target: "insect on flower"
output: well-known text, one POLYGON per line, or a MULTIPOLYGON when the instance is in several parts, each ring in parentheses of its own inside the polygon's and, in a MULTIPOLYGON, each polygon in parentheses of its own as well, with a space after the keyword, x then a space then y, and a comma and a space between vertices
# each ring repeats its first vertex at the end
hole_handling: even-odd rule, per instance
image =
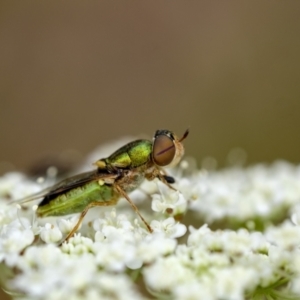
POLYGON ((184 148, 182 142, 188 135, 188 129, 179 140, 170 130, 156 130, 153 141, 142 139, 131 142, 123 146, 108 157, 98 160, 94 164, 98 169, 91 171, 82 173, 64 180, 55 185, 29 197, 15 201, 22 204, 39 198, 43 198, 37 208, 36 213, 38 217, 61 216, 77 213, 81 213, 78 222, 67 236, 64 241, 66 241, 76 232, 89 209, 96 206, 107 206, 116 205, 120 197, 124 197, 130 204, 141 219, 149 231, 152 232, 151 227, 142 216, 136 206, 131 200, 127 194, 135 189, 141 184, 144 179, 151 180, 157 178, 171 188, 174 189, 170 184, 175 182, 174 178, 166 174, 162 167, 166 166, 175 165, 179 162, 184 153, 184 148))

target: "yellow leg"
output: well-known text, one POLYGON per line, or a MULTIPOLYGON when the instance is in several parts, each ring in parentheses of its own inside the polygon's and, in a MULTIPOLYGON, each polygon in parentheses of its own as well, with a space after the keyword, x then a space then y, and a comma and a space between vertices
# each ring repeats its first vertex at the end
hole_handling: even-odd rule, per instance
POLYGON ((134 210, 138 215, 145 225, 150 233, 154 232, 153 231, 150 226, 140 213, 137 207, 136 206, 128 196, 127 194, 119 185, 115 184, 114 186, 118 193, 124 197, 129 203, 134 210))
POLYGON ((164 175, 167 176, 167 173, 162 169, 154 169, 152 173, 147 173, 145 176, 146 179, 150 181, 155 180, 153 179, 157 178, 171 189, 175 191, 177 191, 177 189, 176 189, 168 183, 164 176, 164 175))
POLYGON ((168 183, 163 175, 159 174, 158 173, 158 177, 160 181, 161 181, 171 189, 175 191, 177 191, 177 189, 176 189, 168 183))
POLYGON ((112 201, 108 202, 92 202, 86 206, 80 215, 79 219, 76 224, 67 236, 59 245, 60 246, 66 241, 68 241, 74 234, 78 229, 84 218, 90 208, 97 206, 110 206, 116 203, 114 202, 116 201, 112 201))
MULTIPOLYGON (((102 202, 98 202, 94 201, 96 202, 92 202, 86 206, 80 215, 79 219, 76 224, 67 236, 59 245, 60 246, 66 241, 68 241, 74 234, 78 229, 89 209, 96 206, 110 206, 116 204, 116 201, 102 202)), ((126 199, 134 210, 138 215, 145 225, 150 233, 153 232, 153 231, 150 226, 140 213, 138 209, 134 203, 131 200, 126 193, 119 185, 115 184, 114 185, 114 186, 117 192, 126 199)))

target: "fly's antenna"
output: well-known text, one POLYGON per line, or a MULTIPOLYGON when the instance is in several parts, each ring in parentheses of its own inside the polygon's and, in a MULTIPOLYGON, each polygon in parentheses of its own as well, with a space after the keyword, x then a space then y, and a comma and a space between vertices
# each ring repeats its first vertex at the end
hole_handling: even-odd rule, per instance
MULTIPOLYGON (((157 153, 156 155, 160 155, 166 152, 175 147, 174 143, 173 145, 170 146, 157 153)), ((182 142, 185 138, 186 139, 189 133, 189 127, 184 133, 182 137, 178 140, 178 142, 182 142)))
POLYGON ((181 142, 185 139, 186 139, 189 133, 189 128, 187 129, 186 130, 183 135, 179 140, 179 142, 181 142))

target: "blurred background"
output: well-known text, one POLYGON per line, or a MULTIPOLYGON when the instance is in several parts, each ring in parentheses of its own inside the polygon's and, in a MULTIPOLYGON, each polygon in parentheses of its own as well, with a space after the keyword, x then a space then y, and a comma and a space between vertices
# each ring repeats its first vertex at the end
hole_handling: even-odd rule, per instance
POLYGON ((127 135, 134 136, 146 133, 150 138, 155 130, 161 128, 171 129, 180 135, 189 126, 191 133, 185 143, 188 155, 195 157, 200 163, 206 156, 215 157, 221 167, 226 165, 228 155, 233 148, 240 147, 248 153, 248 163, 270 162, 276 159, 284 159, 297 163, 300 159, 299 118, 300 72, 300 1, 263 0, 241 1, 198 1, 95 1, 91 2, 81 1, 1 1, 0 10, 0 174, 12 170, 30 170, 64 157, 68 164, 79 161, 97 146, 127 135))
POLYGON ((300 159, 299 117, 300 73, 300 1, 261 0, 243 1, 199 1, 121 1, 65 2, 59 1, 1 1, 0 23, 0 173, 12 170, 26 170, 40 165, 42 161, 54 159, 62 154, 71 161, 83 158, 97 146, 127 135, 133 136, 144 134, 150 137, 156 129, 165 128, 173 130, 180 136, 188 126, 191 134, 185 142, 187 155, 193 156, 200 162, 207 156, 216 158, 220 167, 226 165, 228 153, 234 148, 239 147, 247 151, 248 163, 270 162, 276 159, 285 159, 298 163, 300 159))

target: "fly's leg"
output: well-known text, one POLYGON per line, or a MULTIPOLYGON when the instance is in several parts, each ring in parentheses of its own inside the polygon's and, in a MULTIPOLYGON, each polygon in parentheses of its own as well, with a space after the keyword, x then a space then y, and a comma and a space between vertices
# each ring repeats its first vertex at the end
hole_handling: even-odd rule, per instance
POLYGON ((178 190, 174 188, 174 187, 170 185, 170 183, 174 183, 175 181, 176 180, 172 177, 167 175, 165 171, 163 170, 158 170, 156 175, 156 177, 171 189, 175 191, 176 191, 178 190))
POLYGON ((178 191, 174 187, 170 185, 170 183, 174 183, 175 181, 176 180, 172 177, 167 175, 167 173, 162 169, 154 168, 156 169, 152 170, 153 171, 145 174, 145 178, 150 181, 155 180, 153 179, 157 178, 171 189, 175 191, 178 191))
POLYGON ((175 181, 174 177, 167 175, 163 175, 163 176, 168 183, 170 184, 174 184, 175 182, 175 181))
POLYGON ((153 231, 150 226, 140 213, 138 209, 134 203, 132 201, 127 194, 119 185, 115 184, 114 186, 118 193, 126 199, 129 203, 133 209, 137 214, 143 222, 147 228, 150 233, 154 232, 153 231))
POLYGON ((92 202, 87 205, 81 213, 79 219, 76 224, 67 236, 59 245, 60 246, 65 242, 69 240, 74 234, 78 229, 84 218, 90 208, 97 206, 110 206, 115 204, 117 202, 115 201, 111 201, 107 202, 92 202))

